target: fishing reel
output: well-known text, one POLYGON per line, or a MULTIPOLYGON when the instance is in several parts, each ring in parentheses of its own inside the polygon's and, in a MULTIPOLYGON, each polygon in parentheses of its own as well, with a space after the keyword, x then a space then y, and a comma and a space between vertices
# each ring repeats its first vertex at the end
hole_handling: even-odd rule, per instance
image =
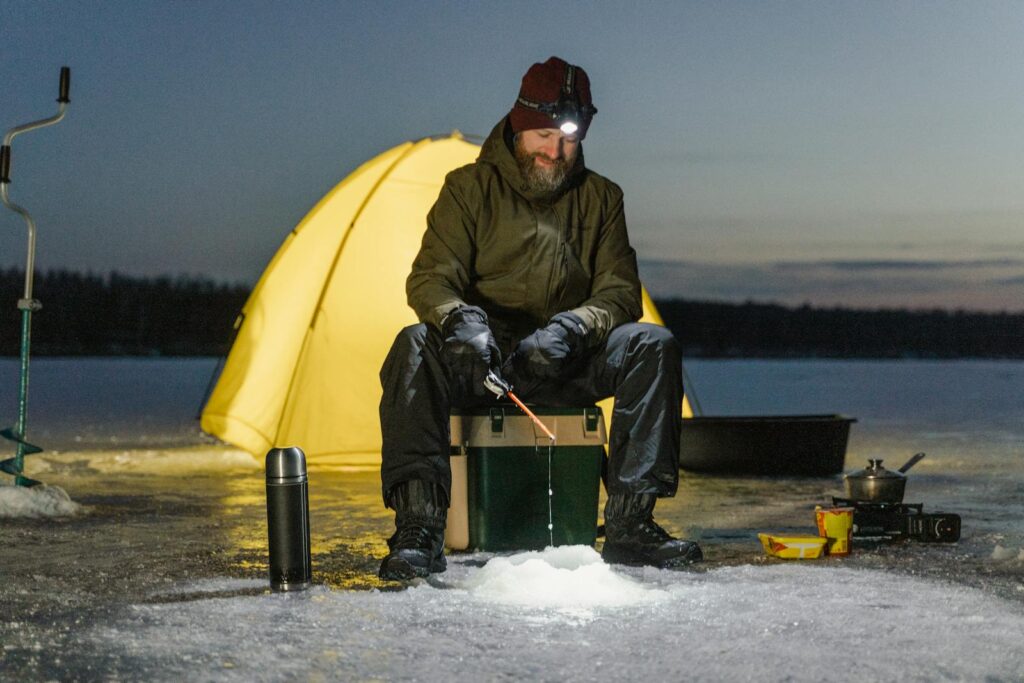
POLYGON ((484 380, 484 386, 490 391, 495 394, 497 398, 501 398, 507 395, 512 389, 512 385, 501 378, 491 370, 484 380))

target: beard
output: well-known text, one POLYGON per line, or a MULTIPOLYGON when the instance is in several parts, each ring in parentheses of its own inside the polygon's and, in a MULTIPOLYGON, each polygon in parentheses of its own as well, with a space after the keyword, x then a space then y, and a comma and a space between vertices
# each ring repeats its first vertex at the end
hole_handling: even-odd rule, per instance
POLYGON ((523 148, 520 138, 516 135, 514 147, 514 155, 525 184, 526 189, 531 192, 540 193, 554 193, 564 188, 567 183, 576 160, 577 150, 573 152, 572 156, 555 160, 540 152, 528 152, 523 148), (552 163, 550 166, 540 166, 536 163, 535 158, 541 158, 552 163))

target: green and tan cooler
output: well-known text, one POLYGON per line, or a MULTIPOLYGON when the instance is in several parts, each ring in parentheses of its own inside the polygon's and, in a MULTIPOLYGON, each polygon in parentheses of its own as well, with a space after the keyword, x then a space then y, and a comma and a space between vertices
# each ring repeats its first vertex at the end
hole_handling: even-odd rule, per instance
POLYGON ((552 527, 549 532, 549 438, 512 404, 495 407, 453 412, 451 419, 451 442, 452 498, 446 526, 446 546, 454 550, 502 551, 507 550, 539 550, 551 545, 593 545, 596 538, 599 490, 606 432, 602 413, 598 407, 534 409, 537 416, 557 437, 550 454, 550 516, 552 527))

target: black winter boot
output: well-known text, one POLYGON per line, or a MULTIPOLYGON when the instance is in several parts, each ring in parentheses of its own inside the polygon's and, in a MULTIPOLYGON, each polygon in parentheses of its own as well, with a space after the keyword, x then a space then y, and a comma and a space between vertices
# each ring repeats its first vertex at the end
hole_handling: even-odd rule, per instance
POLYGON ((646 565, 661 568, 674 568, 702 560, 703 556, 699 545, 692 541, 675 539, 654 521, 652 515, 656 499, 654 494, 610 495, 605 508, 606 540, 601 554, 607 563, 639 566, 646 565))
POLYGON ((388 540, 390 552, 382 561, 379 572, 380 578, 391 580, 409 580, 446 570, 446 562, 443 552, 447 507, 447 502, 443 489, 436 484, 420 480, 413 480, 397 484, 389 494, 389 503, 396 513, 395 523, 396 531, 388 540))

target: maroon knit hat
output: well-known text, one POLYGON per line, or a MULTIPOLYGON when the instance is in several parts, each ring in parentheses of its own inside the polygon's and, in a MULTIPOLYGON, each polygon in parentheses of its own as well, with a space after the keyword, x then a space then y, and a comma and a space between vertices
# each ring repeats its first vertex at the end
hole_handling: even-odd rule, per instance
POLYGON ((580 139, 584 138, 593 115, 597 110, 593 107, 589 79, 584 69, 569 64, 560 58, 552 56, 545 63, 534 63, 524 75, 518 98, 510 113, 510 120, 513 132, 517 133, 528 129, 559 128, 559 121, 566 117, 573 119, 579 127, 578 134, 580 139))

